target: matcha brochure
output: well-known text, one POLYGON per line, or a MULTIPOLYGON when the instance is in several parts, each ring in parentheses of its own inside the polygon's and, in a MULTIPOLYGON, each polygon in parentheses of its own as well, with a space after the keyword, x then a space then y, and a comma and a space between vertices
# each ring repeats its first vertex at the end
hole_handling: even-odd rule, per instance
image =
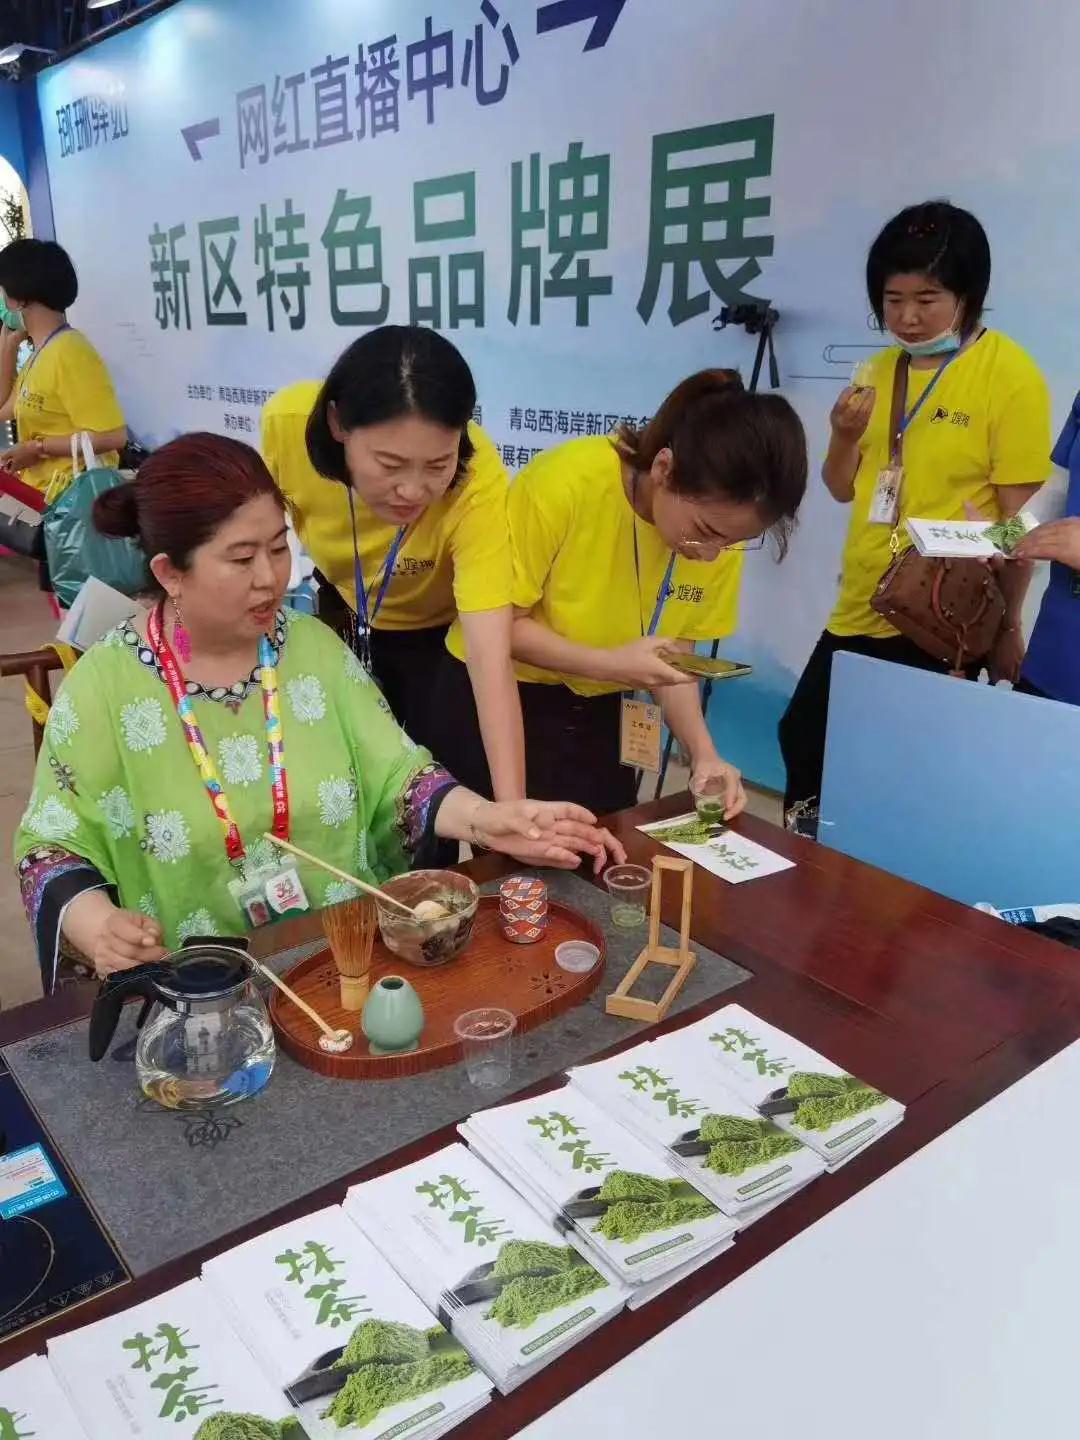
POLYGON ((632 1300, 642 1288, 652 1297, 651 1282, 663 1280, 675 1269, 685 1274, 690 1260, 702 1265, 732 1245, 737 1226, 682 1175, 582 1093, 568 1086, 537 1098, 479 1112, 458 1128, 470 1146, 562 1232, 575 1235, 599 1268, 616 1275, 631 1288, 632 1300))
POLYGON ((345 1210, 427 1306, 434 1311, 505 1394, 620 1312, 627 1300, 626 1288, 600 1273, 501 1178, 464 1145, 454 1144, 416 1163, 352 1188, 345 1201, 345 1210))
POLYGON ((407 1434, 414 1440, 433 1440, 475 1413, 490 1399, 491 1383, 339 1207, 330 1208, 266 1233, 205 1264, 202 1277, 278 1391, 287 1393, 310 1440, 373 1440, 407 1434))
POLYGON ((91 1440, 120 1440, 129 1436, 154 1440, 305 1440, 282 1389, 271 1383, 232 1328, 209 1288, 196 1279, 123 1312, 48 1342, 49 1363, 91 1440))
POLYGON ((757 1112, 732 1089, 717 1066, 687 1051, 679 1030, 652 1042, 646 1042, 610 1059, 575 1068, 570 1073, 571 1087, 584 1093, 664 1157, 681 1176, 690 1181, 742 1227, 768 1212, 825 1171, 825 1164, 815 1152, 757 1112))
POLYGON ((757 1112, 816 1152, 833 1172, 891 1129, 903 1119, 904 1107, 866 1081, 853 1076, 791 1036, 765 1022, 739 1005, 729 1005, 678 1032, 689 1052, 710 1059, 722 1069, 729 1082, 757 1112))
POLYGON ((86 1434, 45 1358, 34 1355, 0 1372, 0 1440, 86 1440, 86 1434))

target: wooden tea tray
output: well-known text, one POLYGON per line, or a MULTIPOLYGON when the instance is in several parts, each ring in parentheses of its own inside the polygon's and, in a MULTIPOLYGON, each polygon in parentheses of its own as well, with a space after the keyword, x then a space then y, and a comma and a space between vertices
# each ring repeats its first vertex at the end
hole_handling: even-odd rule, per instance
POLYGON ((278 990, 270 999, 270 1014, 279 1047, 294 1060, 317 1073, 336 1078, 364 1080, 397 1079, 453 1064, 462 1058, 461 1046, 453 1032, 454 1020, 465 1011, 490 1005, 508 1009, 518 1017, 517 1033, 525 1032, 584 1002, 598 987, 605 971, 606 947, 603 933, 586 917, 569 907, 550 900, 546 935, 534 945, 519 945, 505 939, 500 930, 498 896, 481 897, 473 932, 466 950, 445 965, 429 968, 416 967, 391 954, 377 937, 372 966, 372 983, 389 974, 401 975, 413 985, 425 1008, 425 1026, 418 1049, 410 1053, 381 1056, 371 1055, 357 1015, 345 1012, 340 1005, 338 976, 329 948, 304 959, 284 974, 283 979, 333 1027, 347 1027, 355 1036, 353 1048, 339 1055, 320 1050, 316 1026, 278 990), (573 939, 586 940, 600 949, 600 959, 590 971, 577 975, 561 969, 553 958, 556 946, 573 939))

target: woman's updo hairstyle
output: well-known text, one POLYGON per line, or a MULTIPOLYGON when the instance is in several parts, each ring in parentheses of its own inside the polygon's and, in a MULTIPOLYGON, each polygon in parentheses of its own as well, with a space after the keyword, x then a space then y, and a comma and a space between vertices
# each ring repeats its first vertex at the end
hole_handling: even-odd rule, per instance
POLYGON ((736 370, 708 369, 689 376, 670 393, 645 428, 622 426, 614 438, 619 455, 639 474, 649 471, 661 449, 671 449, 673 460, 671 486, 676 493, 698 499, 720 499, 752 504, 758 509, 774 539, 780 556, 786 553, 797 510, 805 494, 808 472, 807 444, 802 422, 788 401, 775 394, 746 391, 736 370))
POLYGON ((135 479, 106 491, 96 499, 92 513, 95 529, 109 538, 134 538, 148 560, 162 553, 180 570, 188 570, 194 552, 208 541, 239 508, 256 497, 269 494, 284 512, 286 502, 260 455, 242 441, 206 432, 198 432, 179 437, 151 453, 138 470, 135 479))

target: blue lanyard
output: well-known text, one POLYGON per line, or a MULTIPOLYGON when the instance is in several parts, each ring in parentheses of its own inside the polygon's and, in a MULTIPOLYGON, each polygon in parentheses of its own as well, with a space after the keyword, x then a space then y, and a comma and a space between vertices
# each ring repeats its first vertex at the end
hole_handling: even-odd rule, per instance
MULTIPOLYGON (((647 635, 650 639, 656 634, 668 596, 676 560, 676 553, 672 551, 663 578, 660 585, 647 635)), ((631 495, 634 557, 638 599, 639 624, 643 627, 641 616, 641 580, 636 508, 633 503, 636 496, 636 473, 632 480, 632 491, 631 495)), ((643 636, 647 633, 642 629, 643 636)))
MULTIPOLYGON (((951 363, 962 353, 962 349, 953 352, 938 367, 926 388, 910 410, 902 414, 899 421, 896 434, 893 438, 891 459, 894 464, 901 460, 903 436, 914 421, 951 363)), ((905 402, 907 390, 907 377, 905 377, 905 402)), ((902 356, 897 363, 904 363, 902 356)))
POLYGON ((368 633, 373 626, 380 610, 393 575, 395 564, 409 527, 404 525, 398 530, 387 551, 382 566, 376 572, 376 577, 381 577, 374 604, 370 606, 370 598, 364 580, 360 559, 353 492, 350 485, 347 489, 352 530, 354 559, 354 579, 356 594, 356 609, 363 633, 368 633))

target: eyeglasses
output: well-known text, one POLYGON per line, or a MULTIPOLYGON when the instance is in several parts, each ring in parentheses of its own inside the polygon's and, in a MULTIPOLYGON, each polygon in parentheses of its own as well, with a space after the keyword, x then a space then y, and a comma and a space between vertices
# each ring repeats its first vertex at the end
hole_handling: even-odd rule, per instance
POLYGON ((704 541, 683 537, 680 542, 680 549, 694 551, 715 551, 718 555, 722 553, 741 553, 762 550, 766 544, 767 536, 763 534, 750 540, 725 544, 721 544, 714 541, 704 541))

